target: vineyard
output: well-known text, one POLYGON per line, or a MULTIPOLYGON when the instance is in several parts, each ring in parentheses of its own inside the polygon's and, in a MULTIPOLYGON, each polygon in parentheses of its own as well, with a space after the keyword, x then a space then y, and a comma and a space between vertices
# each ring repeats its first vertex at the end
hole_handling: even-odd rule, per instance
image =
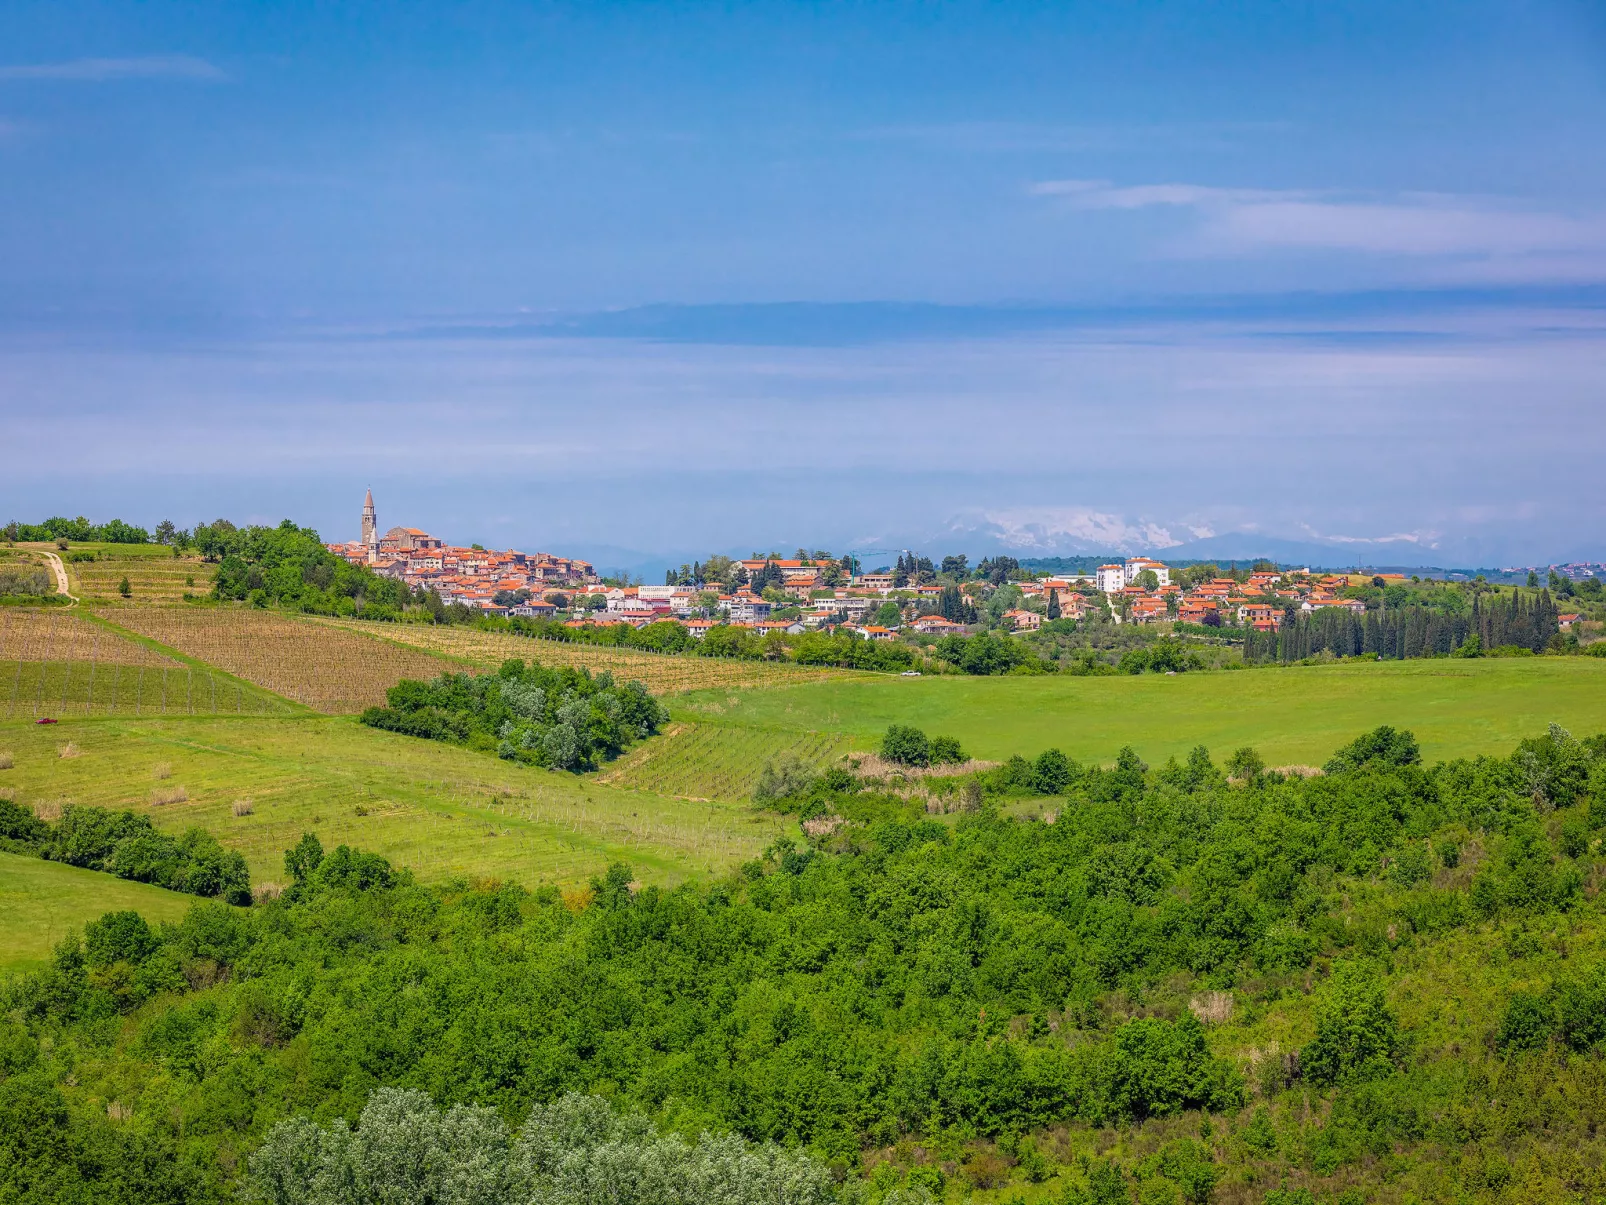
POLYGON ((245 855, 255 881, 282 881, 284 850, 313 830, 328 848, 343 842, 377 852, 432 882, 463 876, 580 885, 615 861, 629 861, 644 881, 674 884, 693 874, 717 873, 753 856, 782 831, 781 819, 749 808, 677 799, 600 786, 594 780, 517 765, 451 746, 383 733, 340 718, 244 719, 223 724, 181 718, 17 728, 0 734, 0 746, 16 762, 2 780, 16 799, 49 816, 69 803, 135 809, 169 832, 199 825, 245 855))
MULTIPOLYGON (((129 601, 136 603, 179 603, 185 593, 204 595, 209 593, 216 566, 204 563, 198 555, 174 556, 170 547, 162 545, 75 544, 59 554, 69 575, 70 591, 87 602, 118 602, 122 600, 120 585, 125 577, 130 583, 129 601)), ((53 545, 32 545, 36 547, 55 549, 53 545)))
POLYGON ((488 668, 495 668, 508 658, 520 658, 547 666, 583 666, 595 672, 607 670, 620 680, 639 679, 655 694, 670 694, 696 690, 778 686, 801 682, 816 682, 830 677, 861 676, 852 671, 799 666, 784 662, 751 661, 659 653, 572 642, 547 640, 459 627, 364 623, 358 620, 317 620, 324 626, 377 635, 388 642, 401 643, 464 660, 488 668))
POLYGON ((279 699, 202 668, 194 668, 69 612, 5 608, 0 617, 0 715, 7 719, 70 715, 270 714, 290 709, 279 699))
POLYGON ((837 734, 731 727, 714 724, 676 723, 661 736, 628 753, 600 776, 600 782, 679 798, 699 800, 748 800, 767 761, 791 756, 818 767, 830 764, 849 750, 849 740, 837 734))
POLYGON ((329 714, 354 713, 385 702, 385 691, 403 678, 429 679, 456 666, 426 653, 335 626, 277 612, 230 607, 124 608, 110 614, 120 625, 304 705, 329 714))

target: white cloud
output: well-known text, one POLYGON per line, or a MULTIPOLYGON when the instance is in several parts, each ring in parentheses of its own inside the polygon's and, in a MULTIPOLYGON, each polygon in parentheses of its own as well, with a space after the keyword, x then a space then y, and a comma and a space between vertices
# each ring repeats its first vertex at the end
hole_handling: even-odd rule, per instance
POLYGON ((1118 186, 1102 180, 1071 179, 1039 182, 1030 188, 1033 195, 1059 198, 1081 210, 1134 210, 1166 206, 1193 210, 1199 219, 1197 251, 1307 250, 1426 256, 1521 257, 1606 251, 1606 215, 1574 216, 1525 207, 1501 199, 1429 193, 1400 193, 1383 196, 1297 190, 1236 189, 1177 183, 1118 186))
POLYGON ((219 81, 227 79, 225 72, 203 59, 183 54, 117 58, 84 58, 52 63, 0 66, 0 80, 45 80, 99 82, 129 79, 182 79, 206 81, 219 81))

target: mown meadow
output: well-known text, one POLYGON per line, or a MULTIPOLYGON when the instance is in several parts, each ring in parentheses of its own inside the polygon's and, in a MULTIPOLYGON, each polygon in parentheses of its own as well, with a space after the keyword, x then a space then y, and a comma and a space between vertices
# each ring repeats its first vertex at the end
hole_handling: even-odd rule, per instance
POLYGON ((1077 758, 1107 760, 1126 744, 1153 760, 1184 754, 1197 743, 1221 750, 1253 745, 1274 765, 1319 764, 1353 733, 1384 723, 1413 730, 1430 758, 1451 758, 1501 750, 1555 722, 1579 732, 1606 730, 1606 658, 1532 658, 1359 662, 1169 675, 986 677, 870 677, 795 685, 771 691, 723 690, 693 693, 670 701, 675 718, 782 731, 840 732, 868 750, 890 724, 908 724, 957 737, 974 755, 995 760, 1054 746, 1077 758))
POLYGON ((581 886, 613 860, 630 858, 647 881, 670 883, 719 872, 754 854, 780 832, 783 819, 728 800, 700 802, 602 784, 588 778, 522 766, 469 750, 366 728, 351 719, 308 716, 293 718, 172 717, 152 720, 129 716, 90 720, 68 719, 56 725, 0 724, 0 749, 15 764, 0 773, 0 788, 16 801, 53 814, 69 804, 136 810, 173 833, 198 824, 245 855, 255 881, 282 879, 282 850, 310 830, 332 846, 345 842, 378 852, 432 882, 457 875, 581 886))
POLYGON ((48 963, 52 949, 69 934, 110 911, 135 910, 154 924, 180 921, 194 902, 193 897, 142 883, 119 880, 103 873, 16 853, 0 852, 0 932, 6 939, 0 943, 0 973, 39 969, 48 963))

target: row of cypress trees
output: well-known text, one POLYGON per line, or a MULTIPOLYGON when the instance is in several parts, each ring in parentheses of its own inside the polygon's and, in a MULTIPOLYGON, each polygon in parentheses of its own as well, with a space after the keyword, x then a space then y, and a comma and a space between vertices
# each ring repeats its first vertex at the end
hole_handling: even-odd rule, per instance
POLYGON ((1339 656, 1377 656, 1387 659, 1406 659, 1455 653, 1475 637, 1481 649, 1513 646, 1542 652, 1560 632, 1558 608, 1547 589, 1535 595, 1525 596, 1519 590, 1486 598, 1477 594, 1469 612, 1457 613, 1416 605, 1357 614, 1336 608, 1323 608, 1304 615, 1290 608, 1280 629, 1273 632, 1248 632, 1245 639, 1245 661, 1291 663, 1327 651, 1339 656))

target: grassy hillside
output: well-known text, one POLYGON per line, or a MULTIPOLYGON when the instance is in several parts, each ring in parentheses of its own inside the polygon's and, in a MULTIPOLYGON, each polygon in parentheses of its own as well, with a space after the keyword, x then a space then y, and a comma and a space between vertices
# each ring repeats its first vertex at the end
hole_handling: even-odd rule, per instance
POLYGON ((852 747, 849 739, 838 734, 684 722, 673 725, 658 738, 635 747, 600 775, 600 782, 684 798, 742 800, 750 797, 766 762, 787 755, 820 767, 837 760, 852 747))
POLYGON ((194 897, 24 855, 0 852, 0 955, 0 972, 35 969, 46 961, 54 944, 71 931, 109 911, 136 910, 152 924, 181 918, 195 901, 194 897))
POLYGON ((174 832, 198 824, 246 855, 254 881, 282 879, 282 853, 306 831, 315 831, 328 847, 344 842, 380 853, 433 882, 456 875, 509 878, 529 884, 583 882, 615 859, 629 858, 648 882, 671 883, 725 869, 762 849, 781 829, 781 820, 745 806, 674 799, 501 761, 492 756, 367 728, 350 719, 312 718, 192 718, 67 720, 57 725, 0 724, 0 751, 12 754, 15 768, 0 771, 0 784, 19 801, 50 812, 68 802, 149 812, 159 827, 174 832), (236 803, 249 803, 249 815, 235 815, 236 803))
MULTIPOLYGON (((107 932, 0 995, 0 1149, 27 1153, 21 1202, 56 1200, 33 1185, 84 1179, 102 1200, 251 1200, 240 1177, 264 1138, 290 1184, 316 1148, 295 1115, 353 1120, 380 1085, 486 1111, 458 1118, 447 1158, 480 1200, 619 1201, 648 1174, 622 1149, 589 1166, 587 1193, 510 1194, 493 1175, 501 1146, 471 1137, 577 1090, 641 1111, 667 1132, 733 1134, 802 1151, 827 1188, 766 1198, 815 1205, 1204 1205, 1580 1205, 1606 1194, 1606 899, 1606 741, 1551 733, 1496 758, 1424 767, 1408 734, 1378 729, 1340 751, 1328 776, 1228 775, 1205 757, 1163 768, 1076 769, 1056 817, 1012 821, 989 802, 938 821, 910 802, 837 780, 807 788, 811 811, 841 820, 713 882, 633 891, 629 867, 611 867, 587 895, 466 881, 419 889, 369 860, 308 849, 284 895, 240 911, 205 904, 160 936, 107 932)), ((380 1109, 360 1131, 395 1161, 418 1149, 417 1131, 380 1109)), ((266 1199, 297 1204, 314 1198, 288 1189, 266 1199)))
POLYGON ((929 732, 957 736, 974 756, 996 759, 1056 746, 1075 759, 1109 761, 1121 746, 1131 745, 1153 764, 1202 743, 1219 754, 1252 744, 1273 764, 1319 764, 1354 733, 1384 723, 1414 730, 1426 756, 1435 759, 1502 751, 1554 721, 1577 732, 1606 731, 1606 659, 1543 658, 1355 663, 1234 672, 1102 677, 865 677, 762 691, 721 691, 687 695, 671 707, 678 719, 708 719, 766 729, 840 732, 867 748, 892 723, 916 725, 929 732))

